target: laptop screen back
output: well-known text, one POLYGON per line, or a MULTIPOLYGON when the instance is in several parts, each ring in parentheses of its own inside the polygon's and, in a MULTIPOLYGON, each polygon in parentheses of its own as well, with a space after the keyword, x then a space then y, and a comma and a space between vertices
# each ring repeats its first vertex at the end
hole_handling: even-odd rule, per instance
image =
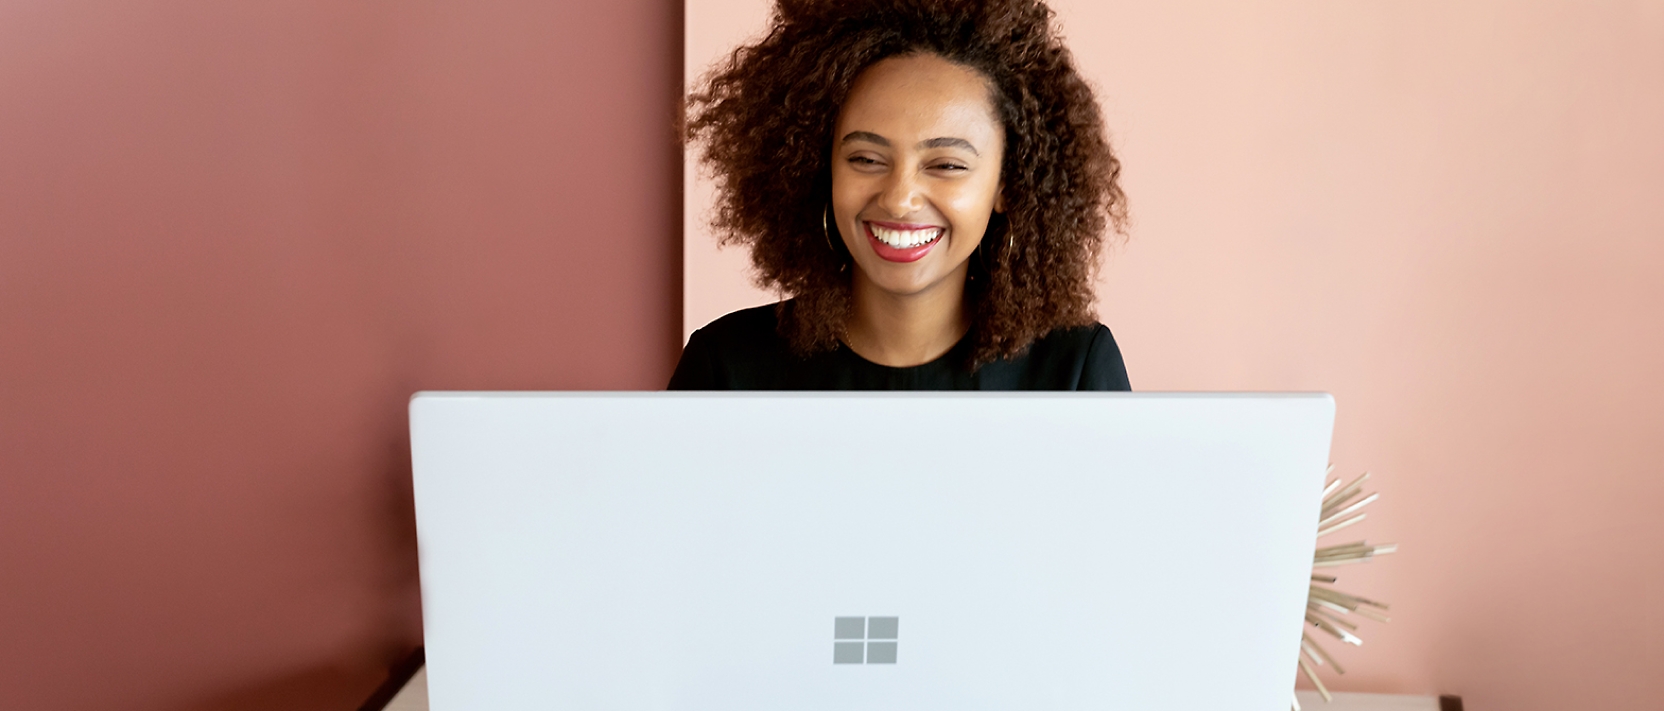
POLYGON ((1184 709, 1282 711, 1289 704, 1333 413, 1328 395, 1086 394, 526 394, 422 393, 410 405, 430 704, 435 711, 526 709, 761 710, 1184 709))

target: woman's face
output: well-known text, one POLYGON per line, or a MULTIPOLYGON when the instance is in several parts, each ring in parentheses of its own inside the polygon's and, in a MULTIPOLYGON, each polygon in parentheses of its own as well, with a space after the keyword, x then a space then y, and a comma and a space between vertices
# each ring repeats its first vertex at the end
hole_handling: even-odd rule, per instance
POLYGON ((1004 210, 1000 194, 1004 131, 997 119, 986 80, 976 71, 934 55, 920 54, 889 58, 866 69, 857 79, 839 115, 833 135, 832 210, 835 225, 857 266, 856 279, 894 296, 915 296, 944 285, 962 288, 970 259, 984 235, 992 212, 1004 210))

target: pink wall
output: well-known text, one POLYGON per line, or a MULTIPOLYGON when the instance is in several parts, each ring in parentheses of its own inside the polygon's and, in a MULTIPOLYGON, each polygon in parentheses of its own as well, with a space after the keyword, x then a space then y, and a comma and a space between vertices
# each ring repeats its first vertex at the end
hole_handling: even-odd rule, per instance
POLYGON ((673 0, 548 3, 119 0, 0 2, 0 709, 353 709, 420 638, 405 422, 405 399, 418 388, 661 388, 676 357, 679 304, 679 162, 673 129, 680 72, 681 4, 673 0))
MULTIPOLYGON (((1098 86, 1123 159, 1135 222, 1132 240, 1109 258, 1100 290, 1101 314, 1120 339, 1135 387, 1147 390, 1321 389, 1336 393, 1339 409, 1334 458, 1341 472, 1375 471, 1384 497, 1358 534, 1404 544, 1400 554, 1342 574, 1343 586, 1395 602, 1392 624, 1365 626, 1365 646, 1337 651, 1351 672, 1333 683, 1342 690, 1459 693, 1476 709, 1658 709, 1664 692, 1664 517, 1656 512, 1664 493, 1664 376, 1664 3, 1653 1, 1479 0, 1472 2, 1142 2, 1054 0, 1080 63, 1098 86)), ((744 286, 743 255, 716 253, 703 231, 688 231, 684 332, 732 308, 773 300, 744 286)), ((759 0, 691 0, 687 71, 696 75, 728 44, 760 27, 759 0)), ((703 189, 692 185, 688 216, 696 228, 703 189)))
MULTIPOLYGON (((682 209, 684 239, 683 246, 683 274, 682 331, 683 341, 696 329, 731 310, 776 301, 776 296, 758 290, 750 281, 748 255, 739 249, 719 249, 707 225, 714 196, 713 184, 701 174, 692 149, 685 152, 683 171, 685 191, 682 209)), ((762 30, 772 0, 685 0, 684 83, 692 87, 699 76, 734 48, 762 30)))

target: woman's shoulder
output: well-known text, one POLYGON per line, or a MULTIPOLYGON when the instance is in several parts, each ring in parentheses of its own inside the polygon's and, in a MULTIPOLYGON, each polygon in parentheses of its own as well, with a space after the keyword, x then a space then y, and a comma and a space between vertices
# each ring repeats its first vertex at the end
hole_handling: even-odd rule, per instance
POLYGON ((1032 389, 1103 390, 1130 390, 1130 385, 1121 353, 1110 329, 1101 322, 1087 325, 1061 327, 1053 330, 1034 342, 1020 360, 1025 361, 1028 370, 1046 383, 1033 383, 1032 389))
POLYGON ((1070 349, 1087 348, 1100 339, 1107 339, 1113 343, 1113 336, 1107 326, 1101 323, 1095 322, 1088 325, 1065 326, 1054 329, 1035 342, 1036 347, 1065 348, 1070 349))
POLYGON ((785 340, 778 332, 777 303, 732 312, 713 321, 691 334, 669 384, 671 390, 708 390, 759 389, 755 381, 779 370, 789 349, 785 340))
POLYGON ((782 341, 778 331, 778 310, 783 306, 779 304, 768 304, 735 311, 720 317, 694 332, 692 338, 698 338, 709 342, 740 345, 773 345, 782 341))

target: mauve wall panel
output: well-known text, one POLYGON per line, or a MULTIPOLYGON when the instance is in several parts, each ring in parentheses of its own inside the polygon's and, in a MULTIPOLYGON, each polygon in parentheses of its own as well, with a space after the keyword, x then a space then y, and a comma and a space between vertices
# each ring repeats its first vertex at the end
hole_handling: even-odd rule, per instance
POLYGON ((416 389, 659 389, 670 372, 679 345, 680 161, 673 126, 681 77, 680 1, 551 2, 0 1, 0 709, 352 709, 376 686, 389 661, 421 640, 404 401, 416 389))

